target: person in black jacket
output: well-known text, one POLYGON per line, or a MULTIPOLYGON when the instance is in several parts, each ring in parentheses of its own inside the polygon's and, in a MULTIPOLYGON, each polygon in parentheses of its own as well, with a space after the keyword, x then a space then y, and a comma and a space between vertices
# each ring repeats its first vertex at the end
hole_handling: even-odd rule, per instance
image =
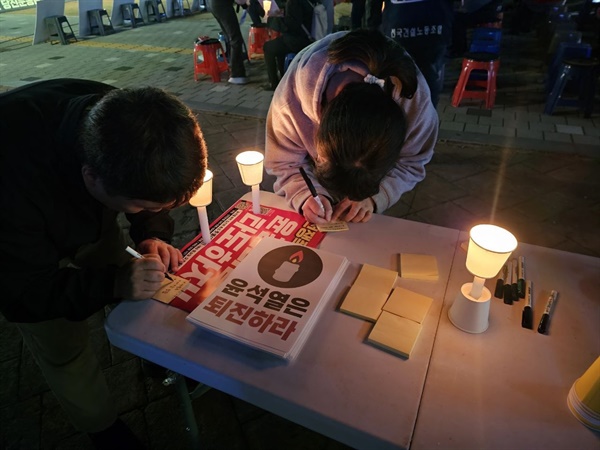
POLYGON ((173 222, 167 210, 187 202, 201 185, 207 163, 206 145, 200 127, 191 111, 175 97, 157 88, 118 89, 101 83, 83 80, 56 79, 23 86, 0 95, 0 133, 3 143, 0 153, 0 206, 3 216, 0 226, 0 268, 6 281, 0 301, 0 310, 7 320, 16 324, 52 390, 77 429, 88 433, 97 448, 140 448, 136 438, 120 420, 96 357, 88 343, 87 318, 105 307, 125 299, 141 300, 150 298, 160 286, 167 270, 176 270, 182 262, 182 254, 168 243, 173 233, 173 222), (145 259, 134 259, 125 252, 127 241, 116 220, 119 212, 125 213, 131 225, 129 236, 145 259))
POLYGON ((285 71, 284 66, 285 56, 290 53, 296 53, 310 44, 312 40, 310 34, 312 27, 313 7, 308 0, 287 0, 285 4, 284 14, 282 20, 281 36, 266 42, 263 47, 265 62, 269 83, 263 87, 265 90, 274 91, 285 71))
POLYGON ((443 86, 446 54, 452 38, 453 6, 453 0, 416 0, 408 2, 401 2, 394 0, 385 0, 385 6, 382 16, 382 30, 386 36, 390 37, 400 43, 409 53, 427 81, 431 94, 431 100, 434 106, 437 106, 443 86))

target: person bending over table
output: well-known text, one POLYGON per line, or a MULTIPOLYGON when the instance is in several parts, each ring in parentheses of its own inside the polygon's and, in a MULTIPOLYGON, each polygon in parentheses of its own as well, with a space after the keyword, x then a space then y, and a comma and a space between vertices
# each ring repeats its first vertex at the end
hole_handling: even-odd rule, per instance
POLYGON ((193 113, 177 98, 157 88, 119 89, 98 82, 72 79, 57 79, 24 86, 0 95, 0 129, 3 140, 0 169, 0 209, 4 212, 0 227, 0 267, 6 282, 0 301, 0 310, 7 320, 16 324, 52 390, 75 427, 89 435, 97 449, 142 448, 135 435, 118 419, 116 407, 95 354, 88 342, 87 318, 105 307, 125 299, 141 300, 150 298, 160 286, 168 269, 176 270, 182 262, 181 252, 168 244, 173 232, 173 221, 168 214, 168 210, 187 201, 201 185, 207 164, 207 152, 202 132, 193 113), (134 259, 125 252, 127 243, 116 219, 119 212, 125 213, 131 225, 129 234, 144 259, 134 259))
POLYGON ((374 213, 381 213, 397 202, 402 194, 409 191, 425 177, 425 166, 431 159, 438 132, 438 116, 431 102, 426 81, 402 46, 376 30, 362 30, 333 33, 312 44, 297 55, 276 90, 267 115, 266 134, 265 170, 275 177, 274 192, 285 197, 290 206, 311 222, 319 224, 338 219, 354 222, 367 222, 374 213), (299 171, 300 166, 304 168, 313 182, 325 209, 313 198, 299 171))

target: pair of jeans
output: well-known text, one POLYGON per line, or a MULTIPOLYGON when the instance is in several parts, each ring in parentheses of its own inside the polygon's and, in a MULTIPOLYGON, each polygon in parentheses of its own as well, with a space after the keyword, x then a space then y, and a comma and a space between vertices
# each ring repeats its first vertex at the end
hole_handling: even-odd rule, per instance
POLYGON ((270 40, 264 43, 263 49, 265 64, 269 81, 269 83, 272 87, 276 87, 284 73, 284 66, 285 56, 289 53, 293 53, 282 37, 278 37, 278 38, 270 40))
POLYGON ((270 85, 276 87, 285 70, 285 56, 290 53, 297 53, 311 43, 306 36, 298 36, 283 32, 283 35, 275 39, 265 42, 263 49, 267 73, 270 85))
POLYGON ((424 77, 430 90, 432 103, 436 108, 443 87, 445 68, 445 61, 447 46, 443 41, 424 38, 414 38, 399 41, 411 56, 424 77))
POLYGON ((231 51, 229 57, 229 63, 231 71, 231 76, 235 78, 240 77, 246 77, 244 62, 244 42, 236 13, 235 14, 234 3, 230 0, 208 0, 208 8, 218 22, 230 45, 231 51))

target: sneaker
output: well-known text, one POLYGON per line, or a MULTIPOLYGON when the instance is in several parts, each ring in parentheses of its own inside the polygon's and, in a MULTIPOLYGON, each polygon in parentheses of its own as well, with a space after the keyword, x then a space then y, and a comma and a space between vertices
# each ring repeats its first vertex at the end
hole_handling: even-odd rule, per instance
POLYGON ((241 85, 247 84, 249 81, 250 80, 246 77, 230 77, 228 81, 230 84, 241 85))

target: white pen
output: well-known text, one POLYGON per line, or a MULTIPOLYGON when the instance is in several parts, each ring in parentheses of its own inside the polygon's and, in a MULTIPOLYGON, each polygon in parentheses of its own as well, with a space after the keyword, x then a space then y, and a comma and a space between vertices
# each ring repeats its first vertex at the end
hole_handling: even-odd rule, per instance
MULTIPOLYGON (((128 253, 134 257, 138 259, 144 259, 144 256, 129 246, 127 246, 125 250, 128 253)), ((165 277, 171 281, 173 281, 173 278, 167 273, 165 273, 165 277)))

